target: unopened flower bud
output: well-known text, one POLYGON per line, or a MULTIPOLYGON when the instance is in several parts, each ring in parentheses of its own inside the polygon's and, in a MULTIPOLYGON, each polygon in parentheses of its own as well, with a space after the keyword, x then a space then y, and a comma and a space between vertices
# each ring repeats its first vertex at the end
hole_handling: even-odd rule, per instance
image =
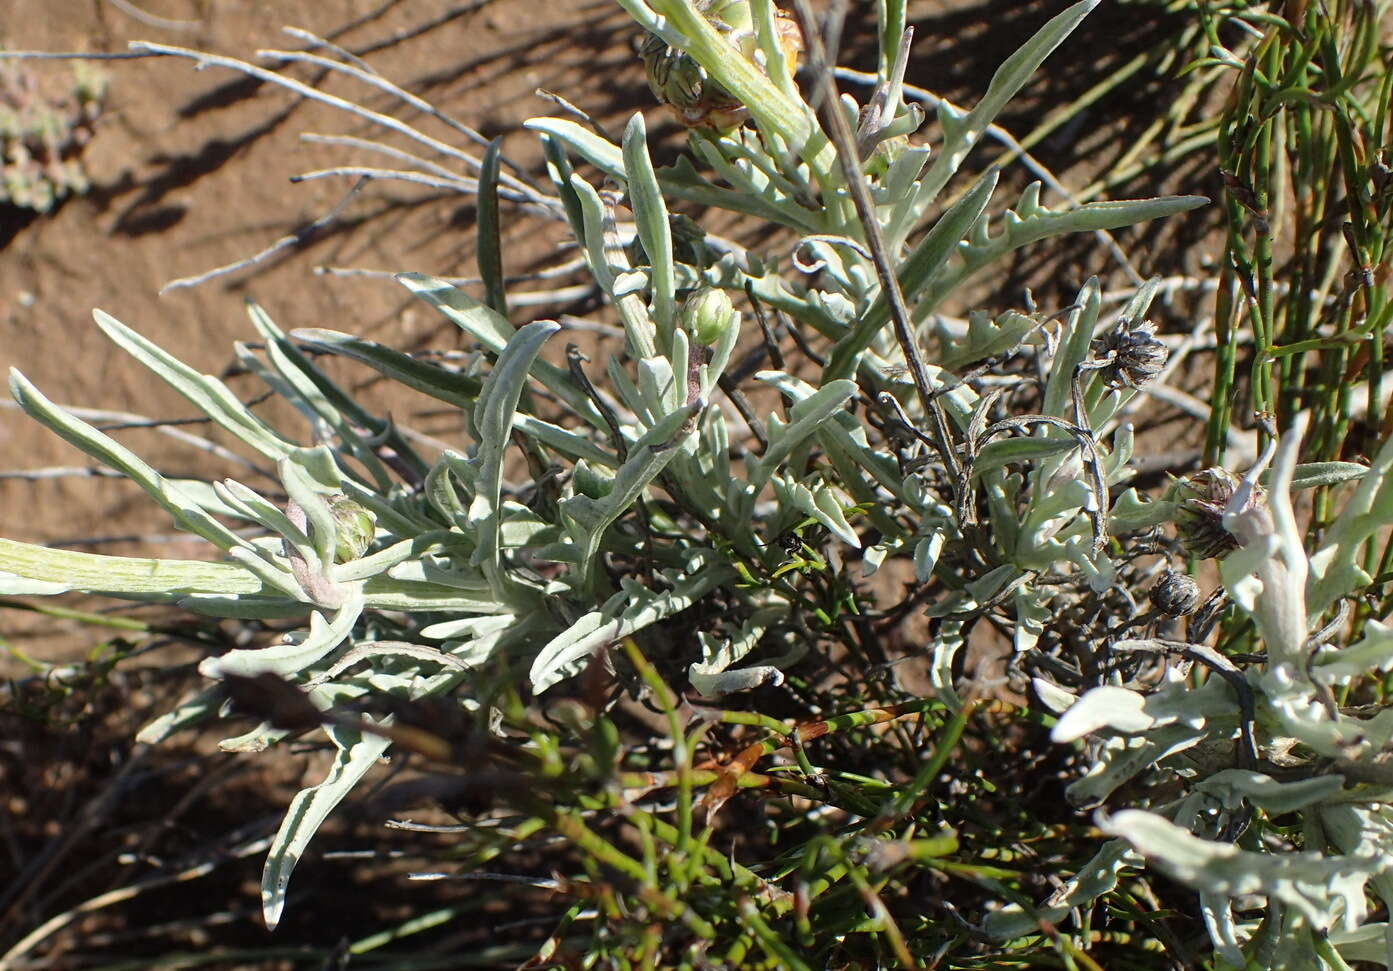
POLYGON ((336 563, 345 563, 361 557, 371 544, 375 534, 376 516, 369 509, 343 494, 325 497, 335 524, 335 545, 334 558, 336 563))
MULTIPOLYGON (((1175 524, 1182 547, 1188 555, 1200 558, 1216 557, 1221 558, 1240 546, 1239 540, 1223 525, 1224 511, 1240 484, 1237 478, 1222 468, 1209 468, 1185 477, 1174 484, 1169 497, 1177 506, 1175 524)), ((1266 505, 1265 491, 1255 485, 1251 503, 1266 505)))
POLYGON ((1147 322, 1134 328, 1124 324, 1110 334, 1096 340, 1092 343, 1092 354, 1104 365, 1101 369, 1101 377, 1105 385, 1111 389, 1138 388, 1157 376, 1164 367, 1169 352, 1165 344, 1154 337, 1154 325, 1147 322))
POLYGON ((1201 599, 1200 589, 1195 580, 1189 576, 1168 570, 1151 588, 1150 599, 1154 607, 1165 616, 1176 618, 1189 615, 1197 609, 1201 599))
POLYGON ((683 304, 681 315, 682 326, 697 344, 707 346, 716 344, 732 327, 738 327, 739 318, 728 295, 720 288, 702 287, 690 295, 683 304))

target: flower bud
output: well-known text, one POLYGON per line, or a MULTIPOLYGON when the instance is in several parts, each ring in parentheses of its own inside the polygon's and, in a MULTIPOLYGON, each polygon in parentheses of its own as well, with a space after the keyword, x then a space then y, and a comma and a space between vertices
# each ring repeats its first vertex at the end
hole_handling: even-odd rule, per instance
POLYGON ((335 543, 334 558, 336 563, 344 563, 361 557, 371 544, 375 534, 376 516, 369 509, 342 494, 325 497, 335 524, 335 543))
MULTIPOLYGON (((1185 477, 1174 484, 1168 497, 1177 507, 1175 523, 1180 542, 1187 555, 1202 558, 1214 557, 1221 558, 1240 546, 1240 542, 1223 524, 1224 511, 1239 485, 1239 480, 1223 468, 1209 468, 1185 477)), ((1251 502, 1255 505, 1266 505, 1265 491, 1255 486, 1251 502)))
POLYGON ((1092 342, 1092 354, 1102 363, 1101 376, 1105 385, 1110 389, 1138 388, 1158 375, 1166 363, 1168 350, 1164 343, 1154 338, 1154 325, 1148 321, 1134 328, 1124 323, 1113 332, 1092 342))
POLYGON ((1150 599, 1154 607, 1161 613, 1168 617, 1176 618, 1189 615, 1197 609, 1201 599, 1200 589, 1195 580, 1187 575, 1168 570, 1152 587, 1150 593, 1150 599))
POLYGON ((684 303, 681 312, 681 324, 698 345, 708 346, 716 343, 733 327, 738 327, 739 318, 728 295, 721 288, 703 287, 690 294, 684 303))

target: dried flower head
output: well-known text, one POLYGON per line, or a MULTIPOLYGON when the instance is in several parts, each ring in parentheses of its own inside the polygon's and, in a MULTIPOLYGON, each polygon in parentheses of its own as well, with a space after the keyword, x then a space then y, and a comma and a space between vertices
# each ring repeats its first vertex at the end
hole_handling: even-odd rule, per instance
MULTIPOLYGON (((682 123, 688 127, 727 132, 737 128, 749 118, 748 108, 714 79, 687 52, 671 47, 660 37, 650 34, 640 49, 650 88, 658 99, 672 108, 682 123)), ((754 36, 751 15, 746 0, 710 0, 697 5, 704 17, 722 33, 738 54, 750 59, 767 71, 754 36)), ((803 38, 796 22, 780 11, 776 11, 774 26, 790 75, 796 69, 803 46, 803 38)))
POLYGON ((748 109, 717 82, 687 53, 671 47, 655 35, 651 35, 639 51, 645 65, 649 86, 658 100, 670 106, 684 125, 726 131, 736 128, 748 118, 748 109))
POLYGON ((1134 327, 1124 321, 1115 331, 1092 342, 1092 352, 1105 385, 1111 389, 1138 388, 1157 376, 1164 366, 1169 354, 1165 344, 1154 337, 1154 325, 1148 321, 1134 327))
MULTIPOLYGON (((1182 547, 1188 555, 1200 558, 1221 558, 1241 545, 1239 540, 1224 526, 1223 519, 1226 508, 1239 486, 1239 479, 1222 468, 1208 468, 1182 478, 1172 488, 1170 497, 1177 507, 1175 523, 1182 547)), ((1266 496, 1261 487, 1255 487, 1250 500, 1251 506, 1266 506, 1266 496)))
POLYGON ((1167 570, 1151 588, 1150 599, 1154 607, 1165 616, 1175 618, 1189 615, 1196 610, 1201 600, 1201 593, 1198 585, 1194 579, 1187 575, 1167 570))

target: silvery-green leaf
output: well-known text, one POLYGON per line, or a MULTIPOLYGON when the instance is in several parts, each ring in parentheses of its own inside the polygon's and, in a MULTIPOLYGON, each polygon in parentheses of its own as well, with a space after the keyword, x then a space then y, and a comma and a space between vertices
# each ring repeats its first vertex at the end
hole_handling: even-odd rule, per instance
MULTIPOLYGON (((856 384, 848 379, 828 382, 823 388, 805 397, 800 397, 788 387, 780 387, 781 391, 795 397, 795 402, 789 410, 788 422, 771 415, 768 425, 768 446, 764 454, 750 464, 747 478, 749 490, 757 494, 795 448, 816 431, 820 425, 837 412, 856 391, 856 384)), ((760 372, 755 376, 759 380, 775 383, 783 376, 776 372, 760 372)))
POLYGON ((1137 692, 1111 685, 1103 685, 1091 689, 1059 719, 1051 732, 1051 739, 1058 743, 1071 742, 1105 727, 1126 733, 1139 733, 1151 727, 1155 719, 1144 711, 1145 697, 1137 692))
POLYGON ((521 412, 515 412, 513 419, 515 428, 527 436, 572 459, 583 459, 612 468, 618 467, 619 462, 616 456, 599 447, 589 439, 569 430, 521 412))
POLYGON ((1192 888, 1231 898, 1258 892, 1298 910, 1314 927, 1331 928, 1337 920, 1346 931, 1360 926, 1368 912, 1363 885, 1372 877, 1393 868, 1393 859, 1383 856, 1327 856, 1313 852, 1262 853, 1244 850, 1231 843, 1204 840, 1160 816, 1140 810, 1123 810, 1109 817, 1100 817, 1097 824, 1103 832, 1122 838, 1165 873, 1192 888))
POLYGON ((833 492, 823 483, 816 483, 810 488, 798 482, 775 476, 773 482, 776 493, 781 499, 783 505, 798 509, 822 524, 839 539, 857 549, 861 547, 860 538, 845 518, 842 504, 833 492))
POLYGON ((972 470, 974 476, 983 476, 1012 464, 1019 464, 1051 456, 1078 447, 1071 439, 1045 439, 1018 437, 997 439, 983 446, 973 461, 972 470))
POLYGON ((345 601, 327 622, 321 612, 315 611, 310 614, 310 630, 306 633, 297 632, 286 636, 285 642, 257 649, 235 649, 223 655, 204 659, 199 665, 199 673, 211 679, 218 679, 228 673, 249 677, 268 672, 284 676, 297 674, 332 651, 349 636, 364 607, 362 592, 353 585, 346 588, 345 601))
POLYGON ((990 233, 987 219, 975 225, 972 238, 957 252, 958 262, 927 285, 913 311, 914 320, 922 321, 951 293, 955 292, 966 279, 987 266, 996 262, 1013 250, 1031 243, 1067 234, 1115 229, 1186 212, 1209 204, 1207 197, 1184 196, 1088 203, 1075 209, 1059 211, 1051 210, 1039 204, 1039 183, 1033 183, 1022 195, 1017 205, 1004 214, 1004 230, 994 237, 990 233))
MULTIPOLYGON (((904 538, 905 532, 903 525, 887 512, 887 505, 873 482, 866 474, 865 464, 860 459, 865 453, 860 452, 854 443, 835 431, 844 413, 840 413, 817 430, 817 437, 834 469, 839 485, 851 494, 852 504, 867 507, 867 514, 887 544, 904 538)), ((897 487, 891 494, 896 495, 902 490, 897 487)), ((863 559, 863 569, 871 565, 863 559)), ((882 454, 878 457, 883 460, 891 457, 882 454)), ((715 479, 726 482, 729 476, 715 479)), ((892 459, 889 465, 893 468, 896 464, 892 459)))
POLYGON ((784 675, 778 668, 770 665, 757 665, 751 667, 725 670, 714 674, 693 670, 688 674, 693 689, 700 695, 707 698, 718 698, 730 694, 750 690, 763 684, 771 683, 777 686, 783 683, 784 675))
POLYGON ((916 543, 913 555, 916 580, 920 583, 927 583, 932 576, 939 556, 946 540, 946 532, 941 529, 933 529, 929 535, 922 538, 916 543))
POLYGON ((331 454, 324 445, 313 449, 297 449, 280 461, 278 470, 289 497, 303 510, 307 517, 311 541, 318 560, 317 569, 325 574, 334 563, 335 538, 336 530, 334 520, 325 497, 338 493, 341 488, 341 479, 331 454))
MULTIPOLYGON (((1338 461, 1298 464, 1294 471, 1290 488, 1294 491, 1336 485, 1362 477, 1370 469, 1361 463, 1338 461)), ((1271 474, 1270 470, 1259 479, 1266 486, 1270 485, 1271 474)))
POLYGON ((423 580, 404 579, 380 574, 362 582, 365 606, 370 609, 420 611, 443 611, 494 614, 508 611, 508 605, 493 598, 482 575, 478 575, 474 584, 468 588, 423 580))
POLYGON ((1129 488, 1115 498, 1110 514, 1108 531, 1110 535, 1122 535, 1148 528, 1173 520, 1176 512, 1176 504, 1162 500, 1143 500, 1134 489, 1129 488))
POLYGON ((1365 962, 1382 965, 1388 967, 1393 958, 1389 942, 1393 937, 1393 925, 1387 922, 1368 923, 1354 930, 1338 929, 1329 934, 1329 940, 1336 948, 1342 959, 1348 962, 1365 962))
POLYGON ((936 362, 940 366, 953 371, 972 363, 1006 353, 1019 345, 1038 324, 1034 317, 1010 309, 993 320, 984 313, 970 313, 966 332, 959 337, 940 322, 938 336, 943 349, 936 362))
MULTIPOLYGON (((247 595, 224 596, 208 594, 191 594, 178 596, 172 602, 181 609, 208 616, 249 620, 253 619, 264 620, 298 618, 303 617, 307 608, 297 594, 279 598, 258 597, 247 595)), ((126 595, 131 599, 137 599, 131 595, 126 595)))
MULTIPOLYGON (((571 187, 580 203, 583 217, 584 234, 580 242, 591 272, 599 286, 614 299, 623 295, 615 293, 616 277, 628 267, 611 263, 611 255, 605 240, 605 206, 597 190, 578 174, 572 174, 571 187)), ((656 352, 654 348, 649 348, 648 353, 640 356, 647 357, 656 352)))
MULTIPOLYGON (((1088 359, 1101 307, 1101 287, 1097 277, 1091 277, 1084 285, 1074 302, 1075 310, 1067 316, 1064 332, 1058 343, 1055 358, 1051 361, 1042 410, 1043 414, 1066 420, 1073 420, 1071 392, 1077 367, 1088 359)), ((1062 432, 1049 428, 1045 434, 1053 433, 1057 437, 1063 436, 1062 432)))
POLYGON ((23 579, 51 584, 51 593, 76 590, 114 594, 149 594, 167 602, 189 593, 230 594, 278 593, 253 572, 238 564, 112 556, 49 548, 0 538, 0 571, 23 579))
POLYGON ((648 278, 647 274, 639 270, 620 271, 615 277, 611 293, 616 300, 622 297, 639 294, 648 287, 648 278))
POLYGON ((289 339, 273 323, 262 308, 252 302, 247 309, 256 328, 267 336, 268 344, 274 346, 273 362, 290 381, 298 373, 320 393, 315 400, 302 381, 293 381, 306 399, 319 402, 316 406, 334 426, 353 454, 375 471, 381 488, 381 476, 386 475, 377 451, 363 440, 370 437, 381 444, 376 448, 389 449, 396 457, 396 464, 410 469, 417 478, 426 474, 427 466, 404 436, 387 420, 380 418, 364 409, 355 398, 331 380, 289 339), (332 414, 337 412, 342 418, 334 420, 332 414))
MULTIPOLYGON (((712 204, 736 211, 750 213, 765 212, 765 221, 809 232, 826 231, 826 220, 819 220, 802 201, 808 194, 773 164, 762 144, 752 149, 738 131, 718 138, 702 137, 689 143, 698 159, 714 171, 715 181, 728 184, 724 204, 713 200, 712 204)), ((672 196, 695 200, 695 194, 712 183, 691 181, 690 161, 683 155, 674 166, 659 173, 662 183, 672 196), (688 195, 687 189, 695 190, 693 195, 688 195)))
POLYGON ((1310 558, 1310 583, 1307 607, 1312 616, 1318 616, 1339 598, 1371 581, 1362 564, 1364 541, 1380 528, 1393 520, 1393 476, 1388 475, 1393 466, 1393 439, 1389 439, 1380 449, 1370 467, 1322 537, 1321 546, 1310 558))
POLYGON ((1200 896, 1199 905, 1202 918, 1219 955, 1226 961, 1238 967, 1243 967, 1247 962, 1243 954, 1237 926, 1233 916, 1231 901, 1218 895, 1202 892, 1200 896))
POLYGON ((615 473, 610 493, 598 500, 582 495, 575 495, 563 501, 560 508, 564 525, 579 554, 577 577, 581 586, 588 584, 604 531, 631 507, 650 483, 658 476, 677 453, 678 442, 673 440, 703 403, 697 403, 668 415, 630 446, 628 459, 615 473))
POLYGON ((1057 714, 1061 714, 1076 704, 1079 696, 1045 679, 1036 677, 1031 679, 1031 684, 1040 700, 1049 710, 1057 714))
POLYGON ((513 415, 535 359, 545 341, 561 328, 552 321, 535 321, 517 331, 500 354, 480 393, 474 413, 474 421, 479 437, 476 453, 469 463, 475 471, 475 494, 468 510, 469 523, 473 528, 476 550, 470 562, 482 566, 500 600, 510 587, 503 577, 499 553, 499 506, 501 494, 503 460, 513 425, 513 415))
POLYGON ((770 624, 779 620, 787 608, 786 603, 778 606, 761 608, 747 621, 742 623, 735 636, 728 638, 699 632, 698 637, 702 647, 702 660, 689 666, 688 675, 694 689, 705 697, 718 697, 728 693, 746 690, 767 682, 781 683, 782 673, 776 666, 760 665, 744 669, 730 670, 730 666, 740 661, 754 649, 764 635, 770 624))
POLYGON ((1095 856, 1032 914, 1025 911, 1020 905, 1012 903, 988 914, 985 921, 985 930, 993 938, 1001 942, 1038 930, 1041 920, 1060 923, 1073 908, 1085 906, 1116 888, 1120 873, 1124 868, 1141 866, 1142 861, 1123 840, 1111 840, 1104 844, 1095 856))
POLYGON ((220 381, 210 375, 200 374, 101 310, 93 310, 93 316, 98 326, 111 340, 168 383, 218 425, 248 445, 270 458, 279 459, 292 447, 256 416, 220 381))
POLYGON ((637 386, 648 412, 655 415, 666 415, 685 405, 687 398, 685 380, 686 366, 690 347, 685 334, 679 336, 674 332, 674 360, 656 356, 641 360, 636 364, 637 386))
POLYGON ((56 595, 68 592, 74 588, 66 583, 38 580, 6 573, 0 573, 0 595, 11 596, 43 596, 56 595))
POLYGON ((10 371, 10 388, 15 399, 26 413, 48 427, 65 440, 99 461, 121 472, 137 484, 173 517, 178 526, 202 537, 224 551, 247 546, 245 542, 201 509, 193 497, 185 495, 176 483, 171 482, 114 439, 54 404, 41 393, 17 370, 10 371))
POLYGON ((502 631, 517 623, 517 619, 511 615, 504 614, 495 616, 470 617, 445 621, 422 628, 421 635, 431 639, 470 639, 482 637, 502 631))
POLYGON ((456 590, 485 595, 489 594, 492 588, 488 579, 479 568, 465 565, 461 568, 452 568, 457 561, 449 558, 441 558, 428 555, 404 561, 388 570, 389 578, 400 581, 418 581, 448 586, 456 590))
POLYGON ((996 70, 981 101, 966 114, 955 117, 940 115, 944 130, 944 141, 929 172, 924 178, 916 206, 921 211, 929 205, 961 165, 969 152, 1009 101, 1035 72, 1048 55, 1058 47, 1097 4, 1099 0, 1082 0, 1052 18, 996 70))
POLYGON ((956 691, 953 670, 956 659, 966 644, 962 622, 946 618, 939 626, 938 633, 932 644, 930 671, 930 679, 940 698, 955 712, 961 707, 961 701, 956 691))
POLYGON ((675 296, 675 274, 673 262, 671 230, 667 210, 646 145, 646 131, 642 114, 635 113, 624 130, 622 153, 639 238, 650 264, 652 280, 652 306, 662 345, 669 343, 676 313, 675 296))
POLYGON ((865 550, 862 557, 862 577, 868 577, 873 576, 891 553, 891 547, 883 542, 873 545, 865 550))
POLYGON ((423 533, 410 539, 400 541, 373 553, 333 567, 332 578, 337 582, 349 582, 367 579, 385 573, 400 563, 421 558, 435 552, 451 542, 459 542, 458 534, 443 530, 423 533))
POLYGON ((268 930, 275 930, 283 911, 286 891, 291 874, 312 837, 329 813, 356 785, 391 744, 385 737, 374 734, 363 735, 352 729, 333 727, 326 730, 339 748, 334 763, 324 781, 317 785, 303 790, 293 799, 271 845, 262 875, 261 892, 264 919, 268 930))
POLYGON ((215 685, 203 689, 195 694, 180 701, 175 708, 149 723, 136 734, 136 742, 143 744, 158 744, 178 732, 214 716, 227 697, 223 686, 215 685))
POLYGON ((718 557, 693 572, 683 575, 668 570, 671 589, 657 594, 636 584, 628 584, 625 591, 609 601, 602 610, 587 613, 567 630, 547 643, 538 654, 531 667, 530 675, 533 691, 539 693, 580 671, 597 650, 651 624, 682 612, 717 586, 734 581, 739 574, 718 557))
POLYGON ((359 361, 399 383, 462 409, 472 409, 480 389, 480 381, 476 378, 426 362, 394 350, 376 342, 327 329, 306 328, 291 331, 291 339, 359 361))
POLYGON ((264 721, 241 735, 221 740, 217 743, 219 750, 224 752, 253 754, 263 752, 291 734, 288 730, 277 728, 264 721))
POLYGON ((1168 757, 1192 749, 1211 736, 1210 730, 1182 724, 1171 724, 1163 727, 1154 727, 1143 735, 1119 735, 1106 739, 1088 773, 1068 786, 1065 796, 1073 806, 1088 806, 1102 804, 1121 786, 1168 757))
MULTIPOLYGON (((905 300, 912 304, 921 289, 942 270, 965 236, 983 213, 997 182, 999 173, 994 169, 984 175, 964 197, 938 219, 936 223, 915 247, 898 272, 899 281, 905 300)), ((853 373, 858 359, 889 320, 889 310, 886 298, 882 293, 861 319, 834 347, 824 370, 824 381, 849 377, 853 373)))
POLYGON ((477 205, 476 261, 486 294, 486 304, 506 318, 508 314, 501 252, 501 232, 499 208, 499 192, 501 149, 501 137, 496 137, 488 145, 480 169, 476 191, 477 205))
POLYGON ((248 487, 232 479, 221 482, 214 482, 211 487, 214 494, 240 517, 259 524, 298 547, 307 559, 312 555, 313 549, 309 536, 292 522, 279 507, 248 487))
POLYGON ((310 421, 316 440, 326 439, 330 433, 342 443, 342 447, 367 469, 376 487, 384 491, 390 487, 392 479, 386 465, 365 439, 378 434, 398 456, 401 462, 421 471, 419 460, 401 438, 382 421, 369 414, 321 373, 298 348, 293 345, 260 307, 253 303, 248 305, 249 318, 263 339, 268 368, 240 342, 237 346, 239 359, 248 364, 271 388, 294 406, 310 421))
MULTIPOLYGON (((416 273, 397 274, 397 280, 413 293, 433 306, 491 353, 500 354, 514 332, 512 325, 490 308, 443 280, 416 273)), ((587 397, 574 383, 567 372, 547 362, 539 360, 534 362, 532 373, 544 386, 568 405, 572 412, 598 429, 605 429, 606 425, 587 397)))
POLYGON ((968 582, 964 588, 975 604, 980 605, 993 598, 1021 575, 1021 571, 1014 564, 1006 563, 993 569, 987 573, 968 582))
POLYGON ((1044 591, 1025 583, 1015 591, 1012 597, 1016 619, 1016 628, 1012 636, 1014 652, 1019 655, 1035 648, 1048 623, 1053 619, 1053 613, 1047 601, 1047 595, 1044 591))
POLYGON ((1320 802, 1340 792, 1344 785, 1344 778, 1337 774, 1326 775, 1286 782, 1281 782, 1267 774, 1245 769, 1234 768, 1222 770, 1202 780, 1194 786, 1197 790, 1220 796, 1229 808, 1238 808, 1243 799, 1274 815, 1295 811, 1320 802))
POLYGON ((1321 651, 1316 657, 1310 671, 1315 680, 1325 684, 1343 684, 1355 678, 1361 678, 1372 673, 1393 670, 1393 627, 1370 618, 1360 641, 1342 649, 1321 651))
POLYGON ((1310 567, 1291 500, 1290 485, 1309 412, 1302 412, 1278 441, 1272 468, 1272 483, 1266 507, 1240 500, 1248 488, 1246 481, 1224 508, 1222 526, 1240 542, 1240 548, 1219 562, 1220 574, 1232 599, 1252 615, 1272 668, 1290 665, 1299 670, 1306 666, 1309 652, 1305 645, 1310 627, 1305 595, 1310 567))
POLYGON ((545 133, 552 136, 607 175, 623 183, 627 179, 622 149, 594 133, 591 129, 569 119, 546 117, 538 117, 524 121, 524 128, 545 133))

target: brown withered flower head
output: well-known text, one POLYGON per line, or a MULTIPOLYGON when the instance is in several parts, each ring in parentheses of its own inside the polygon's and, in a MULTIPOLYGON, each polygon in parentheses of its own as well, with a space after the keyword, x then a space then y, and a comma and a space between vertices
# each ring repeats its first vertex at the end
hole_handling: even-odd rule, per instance
POLYGON ((1168 570, 1155 582, 1150 591, 1150 599, 1154 607, 1167 617, 1176 618, 1189 615, 1198 608, 1201 598, 1201 592, 1195 580, 1187 575, 1168 570))
MULTIPOLYGON (((1241 545, 1238 539, 1223 526, 1224 510, 1240 485, 1240 479, 1222 468, 1208 468, 1177 480, 1168 496, 1177 506, 1175 523, 1179 540, 1187 555, 1202 558, 1221 558, 1241 545)), ((1249 504, 1253 506, 1266 506, 1266 493, 1261 487, 1255 486, 1249 504)))
POLYGON ((1148 321, 1136 326, 1124 321, 1115 331, 1093 341, 1091 351, 1099 367, 1104 384, 1111 389, 1138 388, 1157 376, 1165 365, 1168 355, 1168 347, 1154 336, 1155 325, 1148 321))

